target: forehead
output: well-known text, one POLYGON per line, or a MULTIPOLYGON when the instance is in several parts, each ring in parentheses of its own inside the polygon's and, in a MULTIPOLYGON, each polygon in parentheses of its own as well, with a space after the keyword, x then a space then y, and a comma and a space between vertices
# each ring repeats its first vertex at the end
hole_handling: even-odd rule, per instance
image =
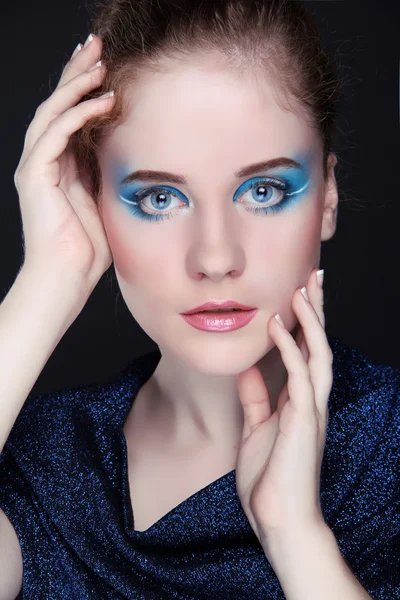
POLYGON ((301 106, 291 99, 290 109, 281 102, 282 96, 273 82, 266 77, 255 77, 250 73, 239 74, 228 70, 216 62, 204 61, 199 63, 171 65, 161 73, 148 74, 126 88, 124 98, 128 109, 126 121, 116 128, 107 143, 107 150, 124 160, 135 160, 147 166, 177 169, 189 171, 195 160, 215 168, 225 163, 234 167, 276 156, 300 154, 319 144, 317 132, 311 127, 301 106))

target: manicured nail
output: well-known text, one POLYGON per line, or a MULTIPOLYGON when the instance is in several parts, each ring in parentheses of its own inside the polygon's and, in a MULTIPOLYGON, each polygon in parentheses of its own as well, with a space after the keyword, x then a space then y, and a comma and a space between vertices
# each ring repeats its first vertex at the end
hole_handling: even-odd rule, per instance
POLYGON ((84 48, 86 48, 94 38, 92 33, 90 33, 84 45, 84 48))
POLYGON ((303 296, 307 302, 309 302, 309 298, 307 292, 306 287, 303 287, 301 290, 301 291, 303 295, 303 296))
POLYGON ((281 327, 285 328, 284 324, 279 314, 277 313, 275 316, 275 318, 281 327))
POLYGON ((82 48, 83 47, 81 43, 79 43, 75 49, 71 57, 71 61, 73 59, 82 48))
POLYGON ((114 96, 114 90, 111 91, 106 93, 100 96, 99 97, 98 99, 106 98, 114 96))
POLYGON ((317 271, 317 281, 318 283, 321 287, 321 289, 323 285, 324 273, 324 269, 317 271))
POLYGON ((87 72, 90 72, 101 66, 102 62, 100 59, 99 61, 95 63, 92 67, 89 68, 87 72))

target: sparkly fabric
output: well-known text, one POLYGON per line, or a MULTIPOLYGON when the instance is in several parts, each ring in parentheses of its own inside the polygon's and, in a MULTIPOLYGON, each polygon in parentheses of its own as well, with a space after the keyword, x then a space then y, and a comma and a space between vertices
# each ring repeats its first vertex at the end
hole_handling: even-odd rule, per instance
MULTIPOLYGON (((127 470, 127 446, 122 429, 137 392, 154 371, 161 356, 158 350, 132 361, 106 382, 82 386, 55 393, 29 395, 14 425, 0 458, 0 505, 14 526, 21 545, 24 570, 21 598, 28 600, 89 599, 285 600, 283 591, 243 511, 235 487, 235 469, 217 479, 182 502, 144 532, 134 531, 127 470)), ((329 400, 329 420, 321 474, 321 504, 326 522, 333 531, 343 555, 352 571, 375 600, 400 600, 400 489, 399 482, 400 370, 386 365, 379 365, 328 334, 328 340, 333 352, 333 384, 329 400)))

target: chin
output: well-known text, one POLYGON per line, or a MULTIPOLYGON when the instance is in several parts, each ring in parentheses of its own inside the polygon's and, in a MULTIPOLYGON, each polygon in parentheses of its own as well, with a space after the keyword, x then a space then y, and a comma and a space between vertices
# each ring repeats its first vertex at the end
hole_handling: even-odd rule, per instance
POLYGON ((176 360, 180 361, 196 372, 214 376, 235 376, 258 362, 276 346, 266 332, 266 336, 254 335, 235 339, 230 335, 235 332, 229 332, 228 334, 204 333, 203 339, 198 339, 179 338, 170 343, 157 342, 164 360, 176 360))

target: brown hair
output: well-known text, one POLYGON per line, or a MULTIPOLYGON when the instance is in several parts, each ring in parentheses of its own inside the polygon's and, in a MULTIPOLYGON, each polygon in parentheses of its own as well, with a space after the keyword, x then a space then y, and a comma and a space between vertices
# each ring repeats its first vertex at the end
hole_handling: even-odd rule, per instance
POLYGON ((103 42, 102 60, 107 70, 102 86, 81 100, 99 96, 110 89, 115 90, 116 98, 113 109, 103 116, 93 118, 72 136, 71 140, 78 162, 89 175, 91 194, 97 203, 101 197, 101 176, 96 154, 115 127, 127 118, 127 106, 123 93, 127 86, 144 74, 162 72, 166 59, 185 61, 185 57, 200 56, 211 53, 220 55, 228 68, 239 73, 244 72, 268 78, 281 93, 280 98, 292 111, 291 100, 297 101, 297 109, 301 109, 308 121, 320 133, 323 149, 322 166, 325 180, 327 176, 327 160, 334 134, 336 117, 336 102, 340 85, 334 60, 323 48, 317 20, 298 0, 138 0, 99 0, 94 7, 94 17, 90 28, 103 42))

